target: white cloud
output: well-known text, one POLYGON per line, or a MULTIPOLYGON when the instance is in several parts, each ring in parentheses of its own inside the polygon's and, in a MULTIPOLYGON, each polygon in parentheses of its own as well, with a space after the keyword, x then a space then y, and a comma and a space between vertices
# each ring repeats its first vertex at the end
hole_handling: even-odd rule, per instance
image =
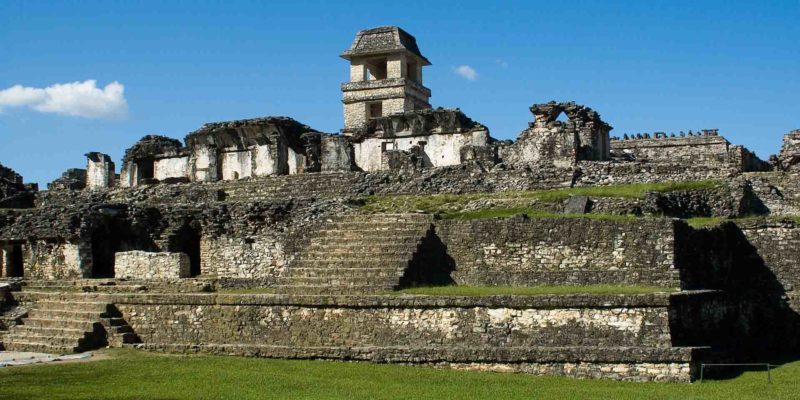
POLYGON ((44 113, 51 113, 88 118, 115 119, 127 117, 128 109, 127 101, 124 97, 124 85, 115 81, 102 88, 97 88, 95 79, 86 81, 60 84, 54 84, 45 88, 26 87, 18 85, 0 91, 0 111, 9 107, 28 107, 36 111, 44 113))
POLYGON ((473 81, 477 79, 478 75, 477 71, 469 65, 462 65, 454 68, 454 72, 468 80, 473 81))
POLYGON ((508 64, 505 60, 499 59, 497 59, 496 62, 501 68, 506 69, 507 69, 509 65, 508 64))

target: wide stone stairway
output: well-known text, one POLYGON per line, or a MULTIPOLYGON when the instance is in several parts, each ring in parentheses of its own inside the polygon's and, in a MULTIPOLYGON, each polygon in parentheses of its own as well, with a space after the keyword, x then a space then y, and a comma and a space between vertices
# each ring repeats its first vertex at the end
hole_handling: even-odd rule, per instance
POLYGON ((68 294, 63 293, 19 292, 14 295, 29 305, 27 316, 22 319, 22 323, 11 328, 2 341, 5 350, 53 353, 66 353, 87 351, 115 343, 134 343, 137 339, 131 328, 110 303, 80 293, 68 294))
POLYGON ((433 216, 425 214, 377 214, 373 215, 350 215, 331 220, 310 238, 308 246, 298 254, 289 266, 276 288, 279 293, 306 294, 362 294, 389 291, 397 288, 426 236, 432 228, 433 216))

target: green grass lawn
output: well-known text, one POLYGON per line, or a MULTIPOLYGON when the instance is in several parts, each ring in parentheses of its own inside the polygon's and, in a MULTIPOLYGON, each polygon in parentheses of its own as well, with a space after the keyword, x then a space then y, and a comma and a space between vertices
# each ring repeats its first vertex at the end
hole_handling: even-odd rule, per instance
POLYGON ((579 380, 569 378, 446 370, 423 367, 318 361, 298 361, 212 356, 184 356, 155 354, 125 349, 103 350, 111 359, 91 362, 0 368, 0 399, 329 399, 682 399, 796 399, 800 390, 800 361, 785 365, 773 371, 773 384, 767 384, 765 372, 747 372, 733 379, 690 384, 620 382, 608 380, 579 380))
POLYGON ((481 296, 504 295, 522 295, 526 296, 549 295, 590 294, 606 295, 611 294, 646 294, 660 292, 676 292, 677 288, 668 288, 647 286, 617 285, 602 285, 568 286, 564 285, 554 286, 467 286, 450 285, 452 286, 444 286, 422 287, 405 289, 394 293, 422 295, 455 296, 481 296))

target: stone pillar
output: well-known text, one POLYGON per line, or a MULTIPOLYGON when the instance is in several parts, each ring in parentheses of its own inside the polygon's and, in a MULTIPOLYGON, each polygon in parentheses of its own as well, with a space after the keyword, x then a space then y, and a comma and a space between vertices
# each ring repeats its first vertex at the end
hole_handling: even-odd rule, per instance
POLYGON ((91 190, 96 189, 108 188, 114 186, 115 176, 115 165, 109 156, 105 154, 96 152, 91 152, 84 155, 88 158, 86 187, 91 190))

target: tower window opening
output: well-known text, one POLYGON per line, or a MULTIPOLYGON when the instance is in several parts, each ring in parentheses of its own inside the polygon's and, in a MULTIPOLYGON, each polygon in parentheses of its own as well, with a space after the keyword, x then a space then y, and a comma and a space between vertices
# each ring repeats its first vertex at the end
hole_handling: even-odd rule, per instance
POLYGON ((368 72, 369 80, 380 80, 387 79, 387 66, 388 62, 386 58, 380 58, 371 60, 366 63, 367 70, 368 72))
POLYGON ((373 103, 369 103, 367 106, 368 117, 369 119, 381 117, 383 115, 382 112, 382 103, 380 102, 377 102, 373 103))

